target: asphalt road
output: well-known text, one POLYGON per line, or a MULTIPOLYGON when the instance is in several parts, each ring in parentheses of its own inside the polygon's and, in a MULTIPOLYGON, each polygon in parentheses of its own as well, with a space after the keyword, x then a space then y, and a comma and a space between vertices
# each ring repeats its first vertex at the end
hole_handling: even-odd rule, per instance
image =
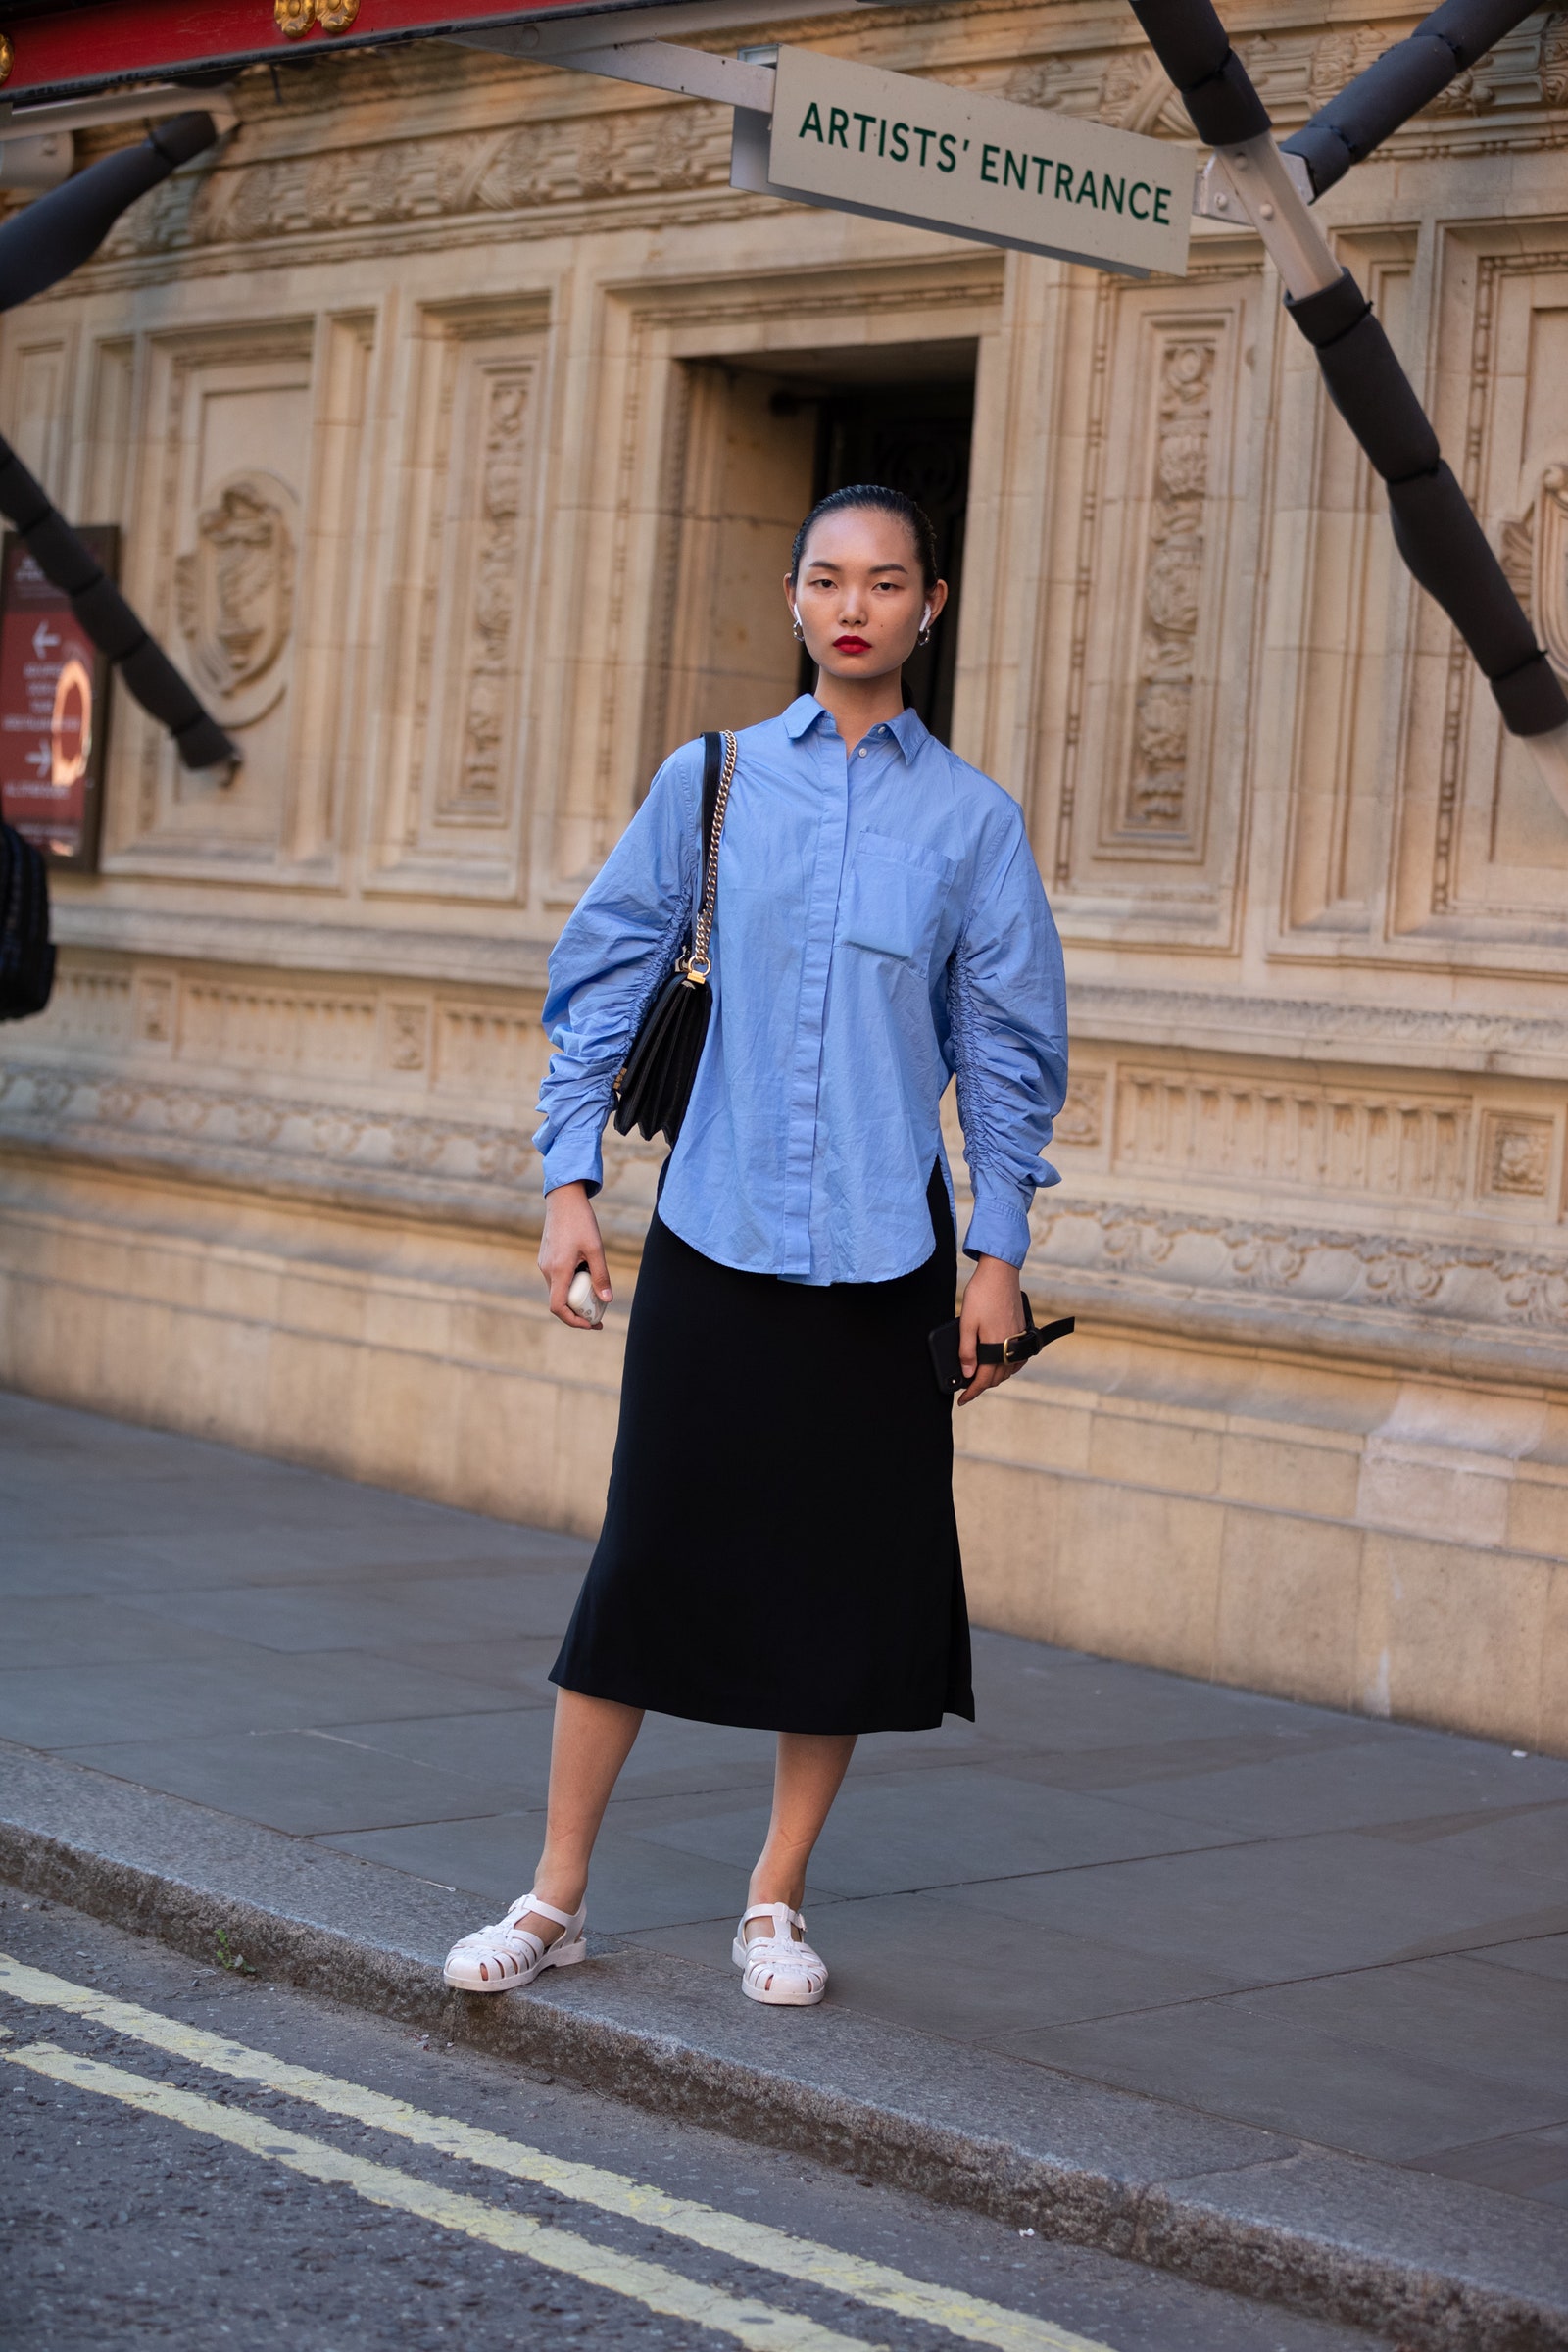
POLYGON ((928 2352, 984 2343, 1004 2352, 1349 2352, 1376 2339, 1072 2248, 635 2109, 240 1973, 185 1962, 166 1948, 0 1889, 1 2340, 10 2352, 85 2352, 85 2347, 288 2345, 328 2352, 463 2344, 477 2352, 576 2343, 614 2352, 829 2352, 865 2343, 928 2352))

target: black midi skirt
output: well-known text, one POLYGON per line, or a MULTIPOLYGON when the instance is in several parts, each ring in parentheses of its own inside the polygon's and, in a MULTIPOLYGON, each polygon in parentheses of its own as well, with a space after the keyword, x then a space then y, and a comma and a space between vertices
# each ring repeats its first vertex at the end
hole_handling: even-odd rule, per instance
POLYGON ((926 1335, 956 1311, 955 1228, 939 1170, 929 1192, 935 1247, 920 1268, 889 1282, 811 1287, 723 1267, 695 1250, 653 1216, 629 1320, 619 1426, 603 1531, 551 1680, 572 1690, 692 1720, 789 1732, 838 1734, 932 1728, 947 1711, 973 1719, 968 1627, 952 1490, 952 1405, 934 1380, 926 1335))

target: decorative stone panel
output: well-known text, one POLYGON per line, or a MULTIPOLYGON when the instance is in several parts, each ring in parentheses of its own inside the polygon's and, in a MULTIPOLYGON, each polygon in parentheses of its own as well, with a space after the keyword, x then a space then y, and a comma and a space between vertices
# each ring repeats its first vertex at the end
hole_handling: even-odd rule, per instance
POLYGON ((1217 260, 1200 252, 1185 285, 1133 286, 1103 277, 1083 304, 1088 334, 1068 346, 1085 426, 1081 446, 1066 441, 1056 459, 1058 494, 1077 516, 1071 604, 1061 597, 1041 659, 1047 739, 1061 742, 1060 767, 1036 783, 1036 835, 1066 937, 1142 945, 1228 932, 1232 913, 1243 760, 1244 702, 1236 695, 1251 621, 1245 587, 1261 485, 1255 478, 1245 353, 1256 328, 1257 272, 1249 251, 1217 260))
MULTIPOLYGON (((1463 943, 1465 960, 1476 967, 1554 969, 1568 941, 1568 818, 1544 789, 1528 751, 1506 734, 1466 648, 1426 599, 1413 607, 1415 641, 1402 770, 1393 928, 1399 939, 1463 943)), ((1443 237, 1437 341, 1446 361, 1436 420, 1471 501, 1516 577, 1526 570, 1538 627, 1559 634, 1568 587, 1541 569, 1563 545, 1555 486, 1568 466, 1568 418, 1544 387, 1568 381, 1568 218, 1499 228, 1452 226, 1443 237)))
POLYGON ((127 514, 126 592, 238 744, 243 763, 230 783, 183 768, 167 735, 122 693, 117 698, 106 791, 106 865, 127 872, 323 876, 335 863, 355 679, 346 611, 373 318, 330 310, 326 315, 239 320, 218 327, 145 335, 138 356, 118 337, 99 348, 87 410, 91 472, 127 514), (133 398, 138 366, 144 389, 139 411, 133 398))
POLYGON ((389 758, 381 800, 377 877, 382 884, 513 898, 527 887, 522 861, 524 784, 532 763, 531 698, 547 303, 535 298, 429 307, 420 315, 413 358, 399 581, 387 610, 389 758))
POLYGON ((1464 1192, 1470 1111, 1463 1099, 1222 1077, 1191 1077, 1124 1066, 1118 1071, 1116 1137, 1113 1165, 1118 1173, 1195 1174, 1230 1182, 1291 1186, 1349 1198, 1371 1196, 1394 1201, 1454 1202, 1464 1192))

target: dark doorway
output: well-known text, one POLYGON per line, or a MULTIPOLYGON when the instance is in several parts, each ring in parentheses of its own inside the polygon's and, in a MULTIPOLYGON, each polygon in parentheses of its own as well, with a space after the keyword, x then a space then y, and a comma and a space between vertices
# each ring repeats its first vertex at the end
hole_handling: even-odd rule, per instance
POLYGON ((927 649, 917 650, 905 668, 906 697, 933 734, 946 744, 951 733, 973 418, 973 380, 904 385, 890 384, 836 395, 824 401, 820 414, 816 496, 858 481, 880 482, 913 499, 930 516, 936 535, 941 575, 949 581, 950 601, 927 649))
MULTIPOLYGON (((949 583, 950 599, 928 648, 915 653, 904 670, 906 699, 935 736, 946 743, 951 735, 974 406, 973 374, 938 380, 842 385, 808 395, 818 406, 815 498, 858 481, 881 482, 911 497, 930 516, 936 534, 941 574, 949 583)), ((808 692, 815 679, 810 662, 802 659, 802 690, 808 692)), ((800 396, 786 393, 774 397, 792 401, 800 396)))

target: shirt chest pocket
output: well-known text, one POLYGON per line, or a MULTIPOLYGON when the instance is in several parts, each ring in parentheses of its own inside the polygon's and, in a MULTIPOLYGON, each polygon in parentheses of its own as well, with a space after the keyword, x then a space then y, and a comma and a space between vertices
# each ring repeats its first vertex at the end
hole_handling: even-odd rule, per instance
POLYGON ((928 963, 956 868, 955 861, 939 853, 866 831, 857 841, 843 895, 840 934, 842 943, 922 965, 928 963))

